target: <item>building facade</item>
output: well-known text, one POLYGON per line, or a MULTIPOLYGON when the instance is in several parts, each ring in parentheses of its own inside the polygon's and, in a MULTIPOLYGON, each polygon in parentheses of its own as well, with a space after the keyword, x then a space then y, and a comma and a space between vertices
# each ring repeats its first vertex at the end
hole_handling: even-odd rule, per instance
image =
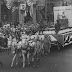
POLYGON ((72 1, 70 0, 38 0, 38 17, 39 15, 38 19, 39 18, 38 20, 39 22, 42 16, 42 13, 41 15, 40 10, 44 11, 43 14, 45 15, 43 16, 45 20, 46 19, 48 21, 53 21, 54 20, 53 17, 54 19, 53 15, 54 17, 53 12, 53 7, 57 7, 55 6, 59 7, 57 6, 62 6, 63 2, 66 1, 67 3, 67 5, 72 5, 72 1), (42 9, 43 7, 43 10, 42 9))
MULTIPOLYGON (((43 19, 41 18, 48 20, 48 21, 53 20, 53 7, 58 6, 62 6, 63 2, 63 1, 67 1, 67 4, 72 4, 72 1, 70 0, 28 0, 31 1, 33 4, 33 8, 32 6, 33 10, 32 16, 34 25, 35 23, 40 21, 40 19, 43 19)), ((8 9, 5 4, 6 4, 6 1, 7 1, 9 0, 4 0, 0 0, 0 20, 4 21, 8 21, 13 23, 14 24, 19 23, 23 24, 24 22, 24 15, 25 15, 24 11, 21 10, 20 7, 21 4, 25 4, 26 0, 10 0, 9 1, 11 1, 11 9, 8 9)))
MULTIPOLYGON (((25 20, 25 10, 22 9, 26 3, 26 0, 20 0, 16 1, 16 0, 13 2, 13 13, 12 11, 13 16, 12 14, 13 24, 17 22, 20 22, 18 23, 23 24, 25 20)), ((33 22, 35 25, 36 21, 36 1, 38 0, 30 0, 33 5, 29 6, 31 7, 30 12, 31 13, 32 13, 31 17, 33 18, 33 22)))
POLYGON ((11 14, 11 9, 9 10, 6 5, 6 0, 0 0, 0 21, 4 22, 3 23, 7 22, 11 22, 12 18, 11 20, 12 16, 11 18, 12 14, 11 16, 12 12, 11 14))

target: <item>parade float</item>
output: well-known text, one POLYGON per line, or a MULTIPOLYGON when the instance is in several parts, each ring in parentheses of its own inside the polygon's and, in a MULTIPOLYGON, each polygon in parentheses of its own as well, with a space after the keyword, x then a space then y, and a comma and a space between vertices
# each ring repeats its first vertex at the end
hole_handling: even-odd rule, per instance
POLYGON ((57 19, 61 25, 61 27, 60 31, 56 34, 55 29, 54 28, 50 28, 48 31, 44 31, 44 34, 48 34, 51 38, 51 41, 52 45, 57 45, 60 51, 60 47, 63 47, 72 43, 72 6, 61 6, 59 7, 54 7, 54 24, 55 26, 57 19))

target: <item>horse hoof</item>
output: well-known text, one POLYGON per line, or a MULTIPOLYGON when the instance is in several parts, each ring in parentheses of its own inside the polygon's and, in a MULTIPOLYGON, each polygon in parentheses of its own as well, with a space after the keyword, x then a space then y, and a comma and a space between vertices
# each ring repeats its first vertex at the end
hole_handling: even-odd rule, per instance
POLYGON ((26 67, 21 67, 24 68, 26 67))
POLYGON ((22 66, 22 68, 25 68, 25 66, 22 66))
POLYGON ((30 63, 27 64, 30 65, 30 63))
POLYGON ((11 69, 13 66, 14 65, 11 65, 11 69))
POLYGON ((18 63, 15 64, 18 65, 18 63))
POLYGON ((32 62, 34 62, 34 58, 32 58, 32 62))
POLYGON ((36 68, 36 65, 34 65, 33 68, 36 68))

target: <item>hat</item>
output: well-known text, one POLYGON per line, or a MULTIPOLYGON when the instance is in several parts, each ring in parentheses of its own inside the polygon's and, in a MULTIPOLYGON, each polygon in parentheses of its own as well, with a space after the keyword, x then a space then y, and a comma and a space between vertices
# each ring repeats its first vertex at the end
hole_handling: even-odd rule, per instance
POLYGON ((59 20, 55 20, 58 22, 59 22, 59 20))

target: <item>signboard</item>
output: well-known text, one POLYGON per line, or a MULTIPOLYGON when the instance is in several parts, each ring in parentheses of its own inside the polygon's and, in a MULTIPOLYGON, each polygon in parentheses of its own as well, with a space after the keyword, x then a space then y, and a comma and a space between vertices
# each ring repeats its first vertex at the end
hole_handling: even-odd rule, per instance
POLYGON ((54 24, 56 24, 56 21, 57 19, 61 19, 62 21, 63 19, 67 21, 68 20, 68 27, 72 27, 72 6, 60 6, 60 7, 54 7, 54 24), (67 20, 66 19, 67 19, 67 20))
POLYGON ((21 10, 25 10, 26 8, 26 4, 21 4, 20 7, 21 10))

